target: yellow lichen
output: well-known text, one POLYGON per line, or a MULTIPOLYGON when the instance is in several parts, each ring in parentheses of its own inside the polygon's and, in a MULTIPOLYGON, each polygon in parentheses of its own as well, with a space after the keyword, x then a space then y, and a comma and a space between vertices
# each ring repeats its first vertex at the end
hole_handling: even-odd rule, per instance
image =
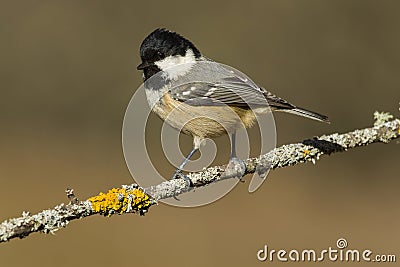
POLYGON ((303 151, 303 156, 305 157, 310 154, 310 150, 307 149, 303 151))
POLYGON ((149 197, 142 189, 138 188, 131 189, 121 188, 114 188, 105 193, 101 193, 88 199, 91 202, 93 211, 95 213, 99 213, 111 216, 114 213, 134 212, 138 211, 142 214, 151 205, 151 201, 149 197))

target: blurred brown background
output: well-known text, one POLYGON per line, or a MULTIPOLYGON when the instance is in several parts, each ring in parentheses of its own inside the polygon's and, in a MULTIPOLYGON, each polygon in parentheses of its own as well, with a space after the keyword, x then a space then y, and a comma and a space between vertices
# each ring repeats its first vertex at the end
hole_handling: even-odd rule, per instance
MULTIPOLYGON (((342 132, 371 125, 374 110, 388 111, 399 116, 400 60, 400 3, 395 1, 235 1, 206 1, 2 1, 0 12, 0 184, 0 221, 20 215, 22 211, 36 212, 67 201, 63 189, 71 186, 81 200, 112 187, 133 182, 124 162, 121 146, 121 128, 125 109, 132 95, 141 82, 141 75, 135 70, 139 61, 138 48, 143 38, 156 27, 166 27, 187 36, 209 57, 242 70, 260 84, 296 104, 329 115, 332 125, 327 125, 285 114, 276 114, 278 144, 293 142, 325 133, 342 132)), ((314 166, 310 164, 273 171, 260 189, 252 195, 247 192, 248 183, 239 185, 223 199, 205 207, 188 209, 170 207, 162 204, 151 209, 147 216, 115 216, 111 218, 96 216, 73 222, 54 236, 35 234, 24 240, 16 240, 0 245, 0 266, 109 266, 155 266, 244 266, 271 265, 275 263, 257 261, 255 253, 266 244, 273 249, 324 249, 333 246, 338 238, 346 238, 351 249, 370 249, 376 253, 399 255, 399 145, 394 142, 388 145, 378 144, 325 158, 314 166)), ((161 121, 153 116, 150 124, 160 128, 161 121)), ((291 263, 300 266, 309 266, 304 263, 291 263)), ((326 261, 325 266, 336 265, 326 261)))

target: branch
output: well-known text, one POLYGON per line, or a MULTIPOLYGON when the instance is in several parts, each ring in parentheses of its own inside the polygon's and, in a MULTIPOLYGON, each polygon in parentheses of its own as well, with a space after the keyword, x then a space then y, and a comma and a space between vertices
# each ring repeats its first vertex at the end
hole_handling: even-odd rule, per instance
MULTIPOLYGON (((62 227, 66 227, 71 220, 83 218, 96 214, 108 216, 115 214, 135 213, 144 215, 158 200, 176 196, 189 191, 197 187, 201 187, 214 182, 235 177, 235 175, 229 176, 224 175, 226 165, 210 167, 200 172, 189 173, 185 176, 190 179, 190 184, 183 178, 166 181, 160 184, 144 189, 135 184, 129 185, 124 185, 120 188, 114 188, 105 193, 101 193, 84 201, 79 201, 71 189, 66 189, 70 204, 61 204, 51 209, 32 215, 28 212, 23 212, 22 217, 9 219, 0 224, 0 242, 4 242, 17 237, 23 238, 34 232, 53 233, 62 227)), ((245 160, 245 174, 258 172, 262 177, 266 170, 281 168, 307 162, 316 162, 321 156, 344 151, 353 148, 379 142, 386 143, 400 137, 400 121, 387 113, 381 113, 375 112, 375 122, 373 127, 363 129, 341 134, 336 133, 307 140, 300 143, 284 145, 258 157, 245 160)))

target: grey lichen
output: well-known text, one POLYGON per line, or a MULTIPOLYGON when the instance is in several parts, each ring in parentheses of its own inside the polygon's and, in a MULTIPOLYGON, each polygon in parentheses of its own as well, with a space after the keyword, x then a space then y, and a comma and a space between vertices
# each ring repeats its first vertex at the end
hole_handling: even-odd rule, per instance
POLYGON ((390 113, 386 112, 381 112, 375 111, 374 114, 374 120, 375 118, 374 126, 378 126, 393 119, 394 117, 390 113))
POLYGON ((0 224, 0 242, 8 241, 9 239, 17 237, 22 238, 34 232, 53 233, 63 227, 67 226, 70 220, 90 215, 91 211, 90 204, 83 202, 76 204, 60 204, 52 209, 44 210, 42 212, 32 215, 28 212, 23 212, 21 217, 9 219, 0 224))

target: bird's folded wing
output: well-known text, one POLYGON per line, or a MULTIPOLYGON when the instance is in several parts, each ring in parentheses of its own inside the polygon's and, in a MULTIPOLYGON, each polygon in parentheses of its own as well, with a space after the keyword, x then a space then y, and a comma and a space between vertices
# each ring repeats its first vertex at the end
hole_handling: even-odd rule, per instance
POLYGON ((237 76, 232 76, 228 77, 222 78, 217 82, 204 82, 200 81, 190 82, 177 86, 173 87, 169 92, 172 98, 190 105, 197 106, 224 105, 246 108, 271 107, 281 109, 290 109, 295 107, 283 99, 282 99, 274 95, 262 88, 257 87, 250 81, 245 78, 237 76))

